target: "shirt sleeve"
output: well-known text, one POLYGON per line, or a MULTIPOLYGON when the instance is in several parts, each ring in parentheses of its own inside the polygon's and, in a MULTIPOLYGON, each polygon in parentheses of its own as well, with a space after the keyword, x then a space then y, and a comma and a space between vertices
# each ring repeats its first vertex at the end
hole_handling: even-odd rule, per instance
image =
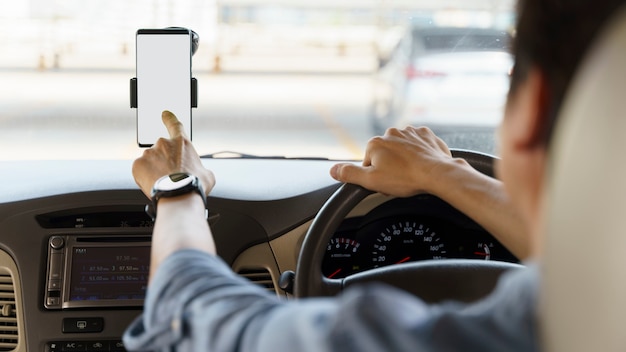
POLYGON ((143 312, 129 327, 123 337, 125 347, 132 351, 269 351, 360 351, 536 351, 535 315, 534 310, 537 287, 536 268, 518 270, 501 279, 495 291, 487 298, 474 304, 464 305, 451 302, 439 305, 428 305, 408 293, 383 285, 366 285, 347 290, 340 296, 333 298, 318 298, 288 301, 283 300, 233 273, 220 258, 194 250, 183 250, 173 254, 162 263, 148 289, 143 312))

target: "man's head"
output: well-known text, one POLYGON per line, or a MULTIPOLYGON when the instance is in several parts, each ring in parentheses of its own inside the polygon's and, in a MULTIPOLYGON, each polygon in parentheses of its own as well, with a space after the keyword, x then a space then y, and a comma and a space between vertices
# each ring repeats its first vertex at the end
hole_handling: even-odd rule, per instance
POLYGON ((521 0, 518 4, 519 16, 512 50, 515 58, 515 66, 512 73, 509 98, 515 94, 519 86, 528 76, 531 69, 536 68, 545 76, 546 90, 548 99, 541 134, 541 141, 548 145, 562 103, 568 87, 588 48, 611 16, 620 6, 626 4, 626 0, 521 0))
POLYGON ((611 15, 622 5, 626 4, 626 0, 520 0, 518 6, 519 14, 513 46, 515 61, 504 119, 500 129, 500 140, 502 161, 498 167, 498 173, 503 180, 507 191, 530 223, 531 228, 536 227, 541 213, 541 197, 543 190, 543 181, 548 147, 564 97, 579 65, 596 36, 604 27, 611 15))

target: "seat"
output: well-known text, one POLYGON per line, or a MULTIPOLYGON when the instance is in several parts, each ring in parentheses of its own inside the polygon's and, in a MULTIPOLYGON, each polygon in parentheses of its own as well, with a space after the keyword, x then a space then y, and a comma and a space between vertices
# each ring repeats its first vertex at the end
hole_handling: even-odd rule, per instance
POLYGON ((567 95, 549 154, 544 232, 545 236, 539 311, 542 338, 545 351, 626 351, 626 9, 621 10, 602 33, 583 62, 567 95))

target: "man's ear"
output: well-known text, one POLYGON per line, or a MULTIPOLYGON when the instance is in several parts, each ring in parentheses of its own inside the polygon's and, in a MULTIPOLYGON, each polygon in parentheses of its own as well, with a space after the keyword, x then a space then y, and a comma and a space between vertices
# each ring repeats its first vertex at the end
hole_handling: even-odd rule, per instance
POLYGON ((517 112, 511 122, 513 127, 510 131, 510 136, 513 140, 514 145, 519 148, 534 148, 544 144, 547 131, 546 128, 549 115, 549 107, 550 95, 547 80, 545 74, 540 70, 532 67, 523 83, 518 86, 517 91, 514 95, 512 103, 517 112))

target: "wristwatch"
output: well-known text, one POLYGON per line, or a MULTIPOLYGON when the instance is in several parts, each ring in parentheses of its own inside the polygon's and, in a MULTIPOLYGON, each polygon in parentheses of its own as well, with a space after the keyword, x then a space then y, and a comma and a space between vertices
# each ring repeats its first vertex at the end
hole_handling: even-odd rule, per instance
POLYGON ((206 197, 202 184, 196 176, 186 173, 174 173, 160 178, 155 183, 151 191, 151 198, 152 202, 146 206, 146 212, 154 221, 156 217, 157 202, 162 198, 174 197, 194 192, 198 193, 201 196, 205 206, 205 218, 208 215, 206 197))

